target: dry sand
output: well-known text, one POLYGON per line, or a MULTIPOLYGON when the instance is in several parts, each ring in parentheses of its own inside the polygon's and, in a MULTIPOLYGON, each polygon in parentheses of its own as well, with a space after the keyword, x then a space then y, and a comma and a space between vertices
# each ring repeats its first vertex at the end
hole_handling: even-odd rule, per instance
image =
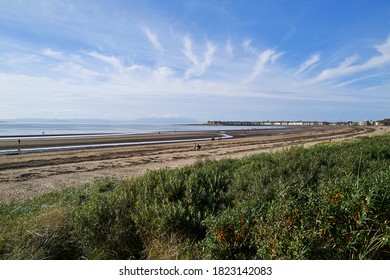
MULTIPOLYGON (((365 127, 326 126, 322 127, 313 127, 271 130, 227 131, 235 138, 211 141, 211 140, 199 142, 202 146, 200 151, 194 151, 192 142, 175 143, 92 149, 11 155, 0 155, 0 202, 9 202, 14 200, 25 199, 41 194, 72 186, 79 185, 100 177, 112 176, 123 178, 142 174, 147 171, 153 169, 179 167, 194 163, 198 160, 209 159, 235 158, 261 152, 275 151, 296 145, 308 146, 325 141, 338 141, 362 135, 373 135, 388 132, 388 127, 369 128, 365 127)), ((145 141, 218 137, 221 133, 215 132, 182 133, 94 137, 88 138, 44 139, 36 140, 31 142, 22 140, 22 148, 68 145, 73 145, 132 142, 137 141, 145 141)), ((14 140, 2 140, 0 144, 0 150, 18 147, 14 140)))

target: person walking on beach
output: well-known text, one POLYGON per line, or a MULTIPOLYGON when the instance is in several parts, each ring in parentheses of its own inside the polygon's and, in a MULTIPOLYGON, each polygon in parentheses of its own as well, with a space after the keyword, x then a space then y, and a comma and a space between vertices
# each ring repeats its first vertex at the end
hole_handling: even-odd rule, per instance
POLYGON ((21 150, 20 146, 21 142, 20 138, 19 140, 18 138, 18 143, 19 147, 18 148, 18 152, 22 151, 21 150))
POLYGON ((201 149, 201 147, 198 143, 194 143, 194 150, 200 151, 199 150, 201 149))

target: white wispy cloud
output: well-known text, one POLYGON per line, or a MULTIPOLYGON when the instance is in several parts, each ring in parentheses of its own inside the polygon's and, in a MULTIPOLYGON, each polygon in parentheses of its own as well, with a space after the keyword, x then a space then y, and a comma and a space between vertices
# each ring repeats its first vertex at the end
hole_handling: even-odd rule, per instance
POLYGON ((79 64, 72 62, 63 62, 55 67, 52 71, 59 74, 61 78, 62 79, 66 78, 75 81, 90 82, 94 82, 96 78, 101 77, 103 76, 99 73, 90 69, 86 68, 79 64))
POLYGON ((266 49, 266 50, 257 55, 257 61, 253 69, 253 70, 248 79, 248 81, 251 81, 257 77, 266 70, 266 65, 271 65, 285 53, 281 52, 277 52, 276 50, 270 49, 266 49))
POLYGON ((123 71, 124 69, 124 67, 120 59, 116 57, 112 56, 107 56, 94 51, 87 53, 92 57, 93 57, 110 65, 115 69, 119 71, 123 71))
POLYGON ((175 74, 175 71, 169 67, 165 66, 161 66, 163 67, 159 67, 155 69, 154 69, 153 73, 154 77, 158 79, 159 80, 165 79, 171 77, 175 74))
POLYGON ((254 54, 257 54, 257 50, 251 45, 252 41, 252 40, 247 38, 243 41, 242 45, 244 49, 254 54))
POLYGON ((9 54, 2 54, 0 57, 0 63, 11 66, 15 67, 16 65, 31 64, 39 63, 41 59, 38 55, 34 54, 26 53, 11 53, 9 54))
POLYGON ((199 64, 198 59, 194 53, 193 54, 192 45, 192 40, 187 36, 185 36, 184 39, 184 52, 185 56, 189 59, 196 65, 198 65, 199 64))
POLYGON ((274 49, 270 48, 267 49, 263 51, 259 51, 259 50, 252 46, 252 40, 247 38, 243 41, 242 45, 243 49, 250 52, 251 54, 255 56, 256 62, 251 73, 247 79, 246 81, 249 82, 253 80, 263 73, 267 70, 267 66, 271 66, 285 53, 283 52, 279 52, 274 49))
POLYGON ((301 74, 306 73, 313 69, 321 59, 320 54, 316 53, 318 54, 314 54, 308 59, 302 63, 296 73, 296 75, 297 75, 301 74))
POLYGON ((380 74, 376 74, 374 75, 368 75, 349 80, 334 84, 333 87, 336 88, 342 88, 349 85, 366 80, 372 79, 379 78, 384 75, 380 74))
POLYGON ((183 52, 188 59, 192 62, 192 64, 186 71, 185 76, 187 80, 191 77, 198 77, 203 75, 207 69, 211 64, 213 60, 213 57, 216 51, 216 46, 209 42, 207 42, 206 47, 206 49, 203 54, 203 59, 200 59, 194 54, 192 45, 192 41, 188 36, 184 36, 184 48, 183 52))
POLYGON ((45 48, 42 52, 43 55, 51 58, 58 59, 62 59, 64 58, 63 53, 63 52, 53 50, 49 48, 45 48))
POLYGON ((234 48, 232 44, 230 39, 229 39, 226 44, 225 47, 226 52, 230 58, 231 56, 232 58, 233 54, 234 48))
POLYGON ((382 66, 386 65, 390 65, 390 37, 388 37, 386 41, 382 44, 374 47, 380 54, 373 57, 362 63, 358 64, 353 64, 358 60, 358 56, 351 56, 345 59, 338 67, 325 69, 315 78, 315 81, 322 81, 329 80, 365 71, 375 69, 382 66))
POLYGON ((164 50, 164 48, 158 38, 158 36, 147 27, 144 27, 143 30, 145 33, 148 39, 157 50, 162 51, 164 50))

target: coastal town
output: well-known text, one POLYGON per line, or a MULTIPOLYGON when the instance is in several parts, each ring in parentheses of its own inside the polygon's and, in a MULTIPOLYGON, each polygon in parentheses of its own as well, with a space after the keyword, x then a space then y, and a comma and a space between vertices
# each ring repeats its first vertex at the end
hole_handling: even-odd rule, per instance
POLYGON ((357 122, 349 121, 332 122, 326 121, 268 121, 270 120, 264 121, 208 121, 206 125, 212 125, 221 126, 219 125, 228 126, 323 126, 327 125, 350 126, 390 126, 390 119, 385 119, 381 120, 366 120, 357 122))

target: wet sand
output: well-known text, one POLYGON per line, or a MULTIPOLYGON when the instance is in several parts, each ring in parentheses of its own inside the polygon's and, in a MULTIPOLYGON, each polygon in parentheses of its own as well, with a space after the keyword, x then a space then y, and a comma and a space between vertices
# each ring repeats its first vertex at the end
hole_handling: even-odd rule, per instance
MULTIPOLYGON (((312 129, 305 127, 275 128, 273 129, 256 129, 220 131, 217 126, 216 129, 212 131, 174 132, 160 133, 129 134, 87 135, 70 135, 48 136, 34 136, 12 137, 0 138, 0 152, 6 150, 14 152, 21 151, 22 153, 27 149, 36 149, 48 147, 52 147, 100 145, 122 144, 131 146, 140 143, 146 144, 149 142, 164 141, 168 142, 183 141, 195 139, 209 140, 213 137, 217 139, 227 134, 235 138, 254 136, 265 136, 269 134, 274 135, 297 133, 303 133, 312 129)), ((328 130, 333 128, 325 127, 316 130, 328 130)))
POLYGON ((300 127, 270 130, 239 130, 222 132, 216 127, 216 131, 167 133, 155 134, 79 137, 21 139, 21 145, 14 139, 0 140, 0 150, 34 148, 58 146, 144 142, 166 140, 170 141, 181 140, 190 141, 172 143, 135 145, 107 148, 89 149, 6 155, 0 155, 0 202, 9 202, 13 200, 26 199, 41 194, 64 188, 82 184, 94 179, 109 176, 124 178, 142 174, 147 171, 153 169, 179 167, 194 163, 199 160, 243 157, 254 153, 275 151, 296 145, 307 146, 326 141, 338 141, 362 135, 385 133, 389 128, 348 127, 324 126, 322 127, 300 127), (192 139, 207 139, 198 143, 202 146, 200 151, 194 151, 192 139), (234 138, 212 141, 210 137, 219 137, 223 133, 230 134, 234 138))
POLYGON ((36 149, 48 147, 55 147, 93 145, 105 145, 127 143, 130 145, 133 143, 143 143, 153 141, 172 141, 203 138, 209 138, 218 136, 221 134, 211 131, 213 132, 187 132, 143 134, 129 134, 107 135, 88 135, 78 136, 66 135, 50 137, 44 136, 29 136, 18 138, 16 137, 0 139, 0 151, 3 150, 18 151, 19 149, 23 152, 26 149, 36 149))

